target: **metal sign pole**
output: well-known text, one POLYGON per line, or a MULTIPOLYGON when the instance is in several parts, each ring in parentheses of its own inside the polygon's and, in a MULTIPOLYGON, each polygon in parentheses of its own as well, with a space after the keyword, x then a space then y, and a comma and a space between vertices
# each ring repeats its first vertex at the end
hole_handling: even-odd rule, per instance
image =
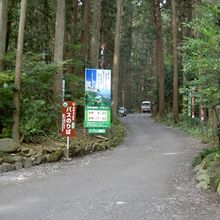
POLYGON ((66 155, 66 159, 69 160, 69 150, 70 142, 70 138, 71 137, 67 136, 67 142, 66 155))

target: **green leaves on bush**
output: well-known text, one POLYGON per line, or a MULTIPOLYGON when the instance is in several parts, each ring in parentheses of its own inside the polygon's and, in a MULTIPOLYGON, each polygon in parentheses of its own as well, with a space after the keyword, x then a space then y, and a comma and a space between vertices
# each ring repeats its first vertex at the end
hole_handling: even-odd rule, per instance
POLYGON ((220 149, 215 147, 211 147, 213 148, 206 148, 201 151, 198 155, 198 156, 195 157, 192 163, 192 164, 194 167, 200 164, 201 164, 201 163, 208 155, 212 155, 212 157, 214 152, 214 156, 217 152, 218 153, 220 154, 220 149))

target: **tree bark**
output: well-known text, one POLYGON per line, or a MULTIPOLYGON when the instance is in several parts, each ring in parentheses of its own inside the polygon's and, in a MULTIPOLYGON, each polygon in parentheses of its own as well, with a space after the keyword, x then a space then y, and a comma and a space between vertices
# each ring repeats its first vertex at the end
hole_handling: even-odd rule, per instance
POLYGON ((20 16, 19 27, 18 40, 17 47, 16 64, 15 75, 14 88, 13 103, 14 107, 13 116, 12 137, 16 143, 17 146, 21 145, 20 144, 20 133, 19 129, 20 117, 20 98, 21 78, 21 69, 23 57, 23 52, 24 34, 25 20, 26 14, 26 10, 27 0, 21 0, 21 5, 20 16))
MULTIPOLYGON (((49 28, 50 28, 48 15, 49 13, 49 9, 48 0, 44 0, 44 23, 45 35, 46 37, 49 32, 49 28)), ((47 36, 45 39, 44 47, 45 55, 45 59, 46 63, 52 62, 51 61, 51 56, 50 56, 48 48, 49 48, 49 40, 47 36)))
POLYGON ((175 0, 172 0, 171 2, 172 20, 172 37, 173 55, 172 53, 173 59, 173 115, 174 123, 177 123, 178 121, 178 59, 177 42, 177 27, 176 18, 177 20, 176 11, 176 4, 175 0))
POLYGON ((116 1, 117 7, 116 21, 115 32, 115 39, 114 50, 113 65, 113 69, 112 88, 112 107, 113 115, 115 118, 117 114, 118 100, 118 89, 119 71, 119 67, 120 49, 120 33, 121 23, 122 5, 122 0, 118 0, 116 1))
POLYGON ((165 113, 165 88, 164 83, 165 79, 164 74, 164 69, 163 50, 163 42, 162 23, 161 18, 160 1, 158 0, 154 0, 155 6, 155 18, 156 36, 156 60, 156 68, 155 70, 159 80, 159 111, 157 116, 159 119, 163 117, 165 113))
POLYGON ((101 19, 101 0, 93 0, 92 3, 92 17, 91 32, 90 51, 90 66, 93 68, 98 68, 99 64, 99 57, 100 41, 100 37, 101 19))
MULTIPOLYGON (((70 45, 70 46, 66 48, 66 52, 65 55, 66 59, 71 60, 77 59, 76 58, 76 52, 74 47, 77 43, 77 25, 78 7, 78 0, 72 0, 71 3, 71 21, 69 25, 70 26, 67 30, 66 37, 68 45, 70 45)), ((75 67, 74 64, 70 64, 66 65, 66 72, 69 73, 74 74, 78 72, 75 67)))
MULTIPOLYGON (((59 63, 63 61, 64 49, 64 43, 65 23, 65 0, 57 0, 56 18, 55 35, 55 44, 54 57, 54 61, 59 64, 59 63)), ((62 82, 63 70, 62 66, 60 66, 57 71, 55 77, 54 75, 53 87, 53 91, 55 99, 55 104, 61 104, 62 100, 62 82)))
POLYGON ((83 5, 83 10, 82 23, 83 23, 82 27, 81 40, 83 47, 82 46, 82 51, 81 53, 83 58, 86 64, 88 60, 88 49, 89 33, 89 11, 90 1, 88 0, 84 0, 82 1, 83 5))
POLYGON ((8 0, 0 0, 0 71, 3 71, 4 69, 4 58, 6 47, 6 42, 7 26, 8 8, 8 0))

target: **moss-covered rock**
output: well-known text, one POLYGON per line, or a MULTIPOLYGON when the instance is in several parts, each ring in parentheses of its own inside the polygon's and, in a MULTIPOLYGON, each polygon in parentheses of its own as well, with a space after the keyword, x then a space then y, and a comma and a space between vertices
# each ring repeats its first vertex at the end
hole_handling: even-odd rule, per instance
POLYGON ((78 134, 75 138, 73 142, 71 142, 70 147, 70 156, 72 157, 76 156, 80 156, 88 154, 92 152, 98 151, 102 151, 107 149, 111 149, 119 145, 123 139, 125 135, 125 130, 118 120, 114 120, 110 129, 108 130, 107 130, 106 134, 100 135, 94 135, 86 134, 82 131, 77 133, 78 134))
POLYGON ((4 157, 3 155, 3 160, 5 163, 14 164, 16 161, 14 157, 10 155, 5 155, 4 157))
POLYGON ((0 157, 0 163, 1 165, 3 161, 4 161, 2 157, 0 157))
POLYGON ((6 172, 13 171, 15 169, 14 164, 4 163, 3 162, 0 166, 0 172, 6 172))
POLYGON ((58 149, 54 149, 50 154, 47 154, 45 160, 46 158, 46 162, 51 163, 51 162, 55 162, 61 159, 63 155, 63 150, 60 148, 56 148, 58 149))
POLYGON ((220 150, 215 148, 211 149, 210 147, 208 150, 203 150, 201 154, 200 152, 200 156, 203 155, 199 165, 197 165, 195 169, 196 173, 196 179, 198 183, 197 187, 204 189, 210 189, 216 191, 220 190, 219 188, 220 178, 220 150))
MULTIPOLYGON (((10 154, 6 152, 0 152, 0 172, 4 172, 16 169, 28 168, 34 165, 38 165, 41 163, 47 162, 49 163, 59 161, 65 154, 65 145, 63 142, 54 140, 47 140, 46 142, 39 144, 30 143, 22 145, 14 154, 10 154)), ((74 140, 70 142, 70 146, 69 155, 71 157, 77 156, 81 156, 97 151, 103 151, 107 149, 112 149, 117 146, 121 143, 125 135, 125 130, 118 120, 114 120, 110 129, 107 130, 106 134, 98 135, 93 135, 87 134, 82 128, 77 130, 77 135, 74 140)))
POLYGON ((13 139, 9 138, 3 138, 1 139, 0 140, 0 151, 5 152, 16 152, 18 148, 16 144, 13 139))

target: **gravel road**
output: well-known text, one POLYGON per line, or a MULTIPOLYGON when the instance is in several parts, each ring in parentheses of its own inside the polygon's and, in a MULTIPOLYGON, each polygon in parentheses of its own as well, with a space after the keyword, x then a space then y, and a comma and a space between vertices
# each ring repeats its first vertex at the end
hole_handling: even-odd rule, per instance
POLYGON ((184 220, 215 220, 220 219, 220 197, 214 193, 197 189, 191 164, 192 159, 203 146, 200 142, 173 128, 155 123, 151 117, 144 114, 131 114, 121 119, 127 130, 127 136, 122 144, 117 148, 113 150, 94 154, 80 158, 76 158, 68 162, 63 162, 52 164, 46 164, 23 170, 0 174, 0 220, 78 220, 184 220))

